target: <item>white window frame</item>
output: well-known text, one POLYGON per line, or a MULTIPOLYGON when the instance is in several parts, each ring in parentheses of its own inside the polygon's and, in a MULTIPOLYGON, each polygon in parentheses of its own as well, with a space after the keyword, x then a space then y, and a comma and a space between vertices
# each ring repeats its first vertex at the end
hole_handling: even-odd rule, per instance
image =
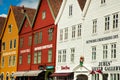
POLYGON ((42 56, 42 51, 38 51, 38 55, 37 59, 38 57, 37 63, 41 63, 42 58, 41 60, 42 56))
POLYGON ((78 32, 77 36, 80 37, 81 37, 82 31, 82 24, 78 24, 78 32))
POLYGON ((65 34, 64 38, 65 40, 68 39, 68 28, 69 27, 65 28, 65 33, 63 34, 65 34))
POLYGON ((73 40, 76 36, 76 26, 72 26, 72 38, 73 40))
POLYGON ((74 62, 75 58, 75 48, 71 48, 71 62, 74 62))
POLYGON ((62 62, 62 53, 61 52, 63 51, 59 50, 58 51, 58 61, 59 63, 62 62))
POLYGON ((109 31, 110 29, 110 16, 105 16, 105 31, 109 31))
POLYGON ((113 29, 117 29, 119 25, 118 26, 119 21, 119 17, 118 13, 114 13, 116 14, 113 14, 113 29))
POLYGON ((63 29, 60 29, 60 41, 64 40, 63 39, 63 29))
POLYGON ((73 5, 71 5, 73 4, 69 5, 69 16, 72 16, 73 14, 73 5))
POLYGON ((62 55, 63 59, 62 57, 62 62, 66 62, 66 49, 64 49, 63 52, 63 57, 62 55))
POLYGON ((94 19, 93 22, 93 28, 92 32, 94 35, 97 31, 97 19, 94 19))
POLYGON ((96 60, 96 46, 92 46, 92 60, 96 60))
POLYGON ((103 59, 107 59, 108 57, 108 44, 104 44, 103 47, 103 59))
POLYGON ((116 51, 117 47, 117 44, 116 43, 112 43, 111 46, 111 58, 116 58, 117 57, 116 52, 117 54, 117 49, 116 51))

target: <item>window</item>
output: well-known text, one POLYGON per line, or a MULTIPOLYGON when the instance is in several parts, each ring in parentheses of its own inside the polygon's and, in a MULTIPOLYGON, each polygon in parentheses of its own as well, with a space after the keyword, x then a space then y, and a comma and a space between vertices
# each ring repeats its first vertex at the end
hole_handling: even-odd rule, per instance
POLYGON ((10 49, 12 49, 12 40, 10 40, 10 49))
POLYGON ((60 49, 58 52, 58 62, 61 62, 62 58, 61 60, 62 57, 61 56, 62 54, 60 49))
POLYGON ((39 34, 39 43, 42 43, 42 31, 40 31, 39 34))
POLYGON ((30 35, 28 39, 28 46, 31 46, 32 44, 32 36, 30 35))
POLYGON ((44 20, 46 17, 46 11, 43 11, 42 14, 42 19, 44 20))
POLYGON ((19 64, 22 64, 22 56, 20 56, 19 59, 19 64))
POLYGON ((12 56, 9 56, 8 66, 11 66, 12 58, 12 56))
POLYGON ((94 45, 92 48, 92 60, 96 60, 96 47, 94 45))
POLYGON ((113 29, 114 29, 118 28, 118 13, 114 14, 113 15, 113 29))
POLYGON ((23 40, 24 42, 23 38, 20 38, 20 48, 24 47, 23 46, 23 40))
POLYGON ((63 53, 63 57, 62 61, 65 62, 66 62, 66 50, 64 48, 63 53))
POLYGON ((96 33, 97 31, 97 20, 95 20, 97 19, 93 20, 93 29, 92 33, 96 33))
POLYGON ((16 56, 14 55, 12 59, 12 65, 15 65, 16 61, 16 56))
POLYGON ((112 43, 114 44, 111 44, 111 58, 116 58, 116 43, 112 43))
POLYGON ((107 59, 108 55, 108 45, 106 44, 104 45, 103 46, 103 59, 107 59))
POLYGON ((14 39, 14 48, 16 48, 16 39, 14 39))
POLYGON ((34 64, 37 64, 37 52, 35 52, 34 55, 34 64))
POLYGON ((2 57, 2 67, 4 67, 4 57, 2 57))
POLYGON ((27 59, 28 63, 29 65, 31 61, 31 56, 32 55, 28 54, 28 61, 27 59))
POLYGON ((68 39, 68 28, 65 28, 65 38, 63 39, 68 39))
POLYGON ((105 31, 109 30, 110 26, 110 18, 111 17, 107 16, 105 18, 105 31))
POLYGON ((71 5, 69 5, 69 16, 72 16, 73 6, 71 5))
POLYGON ((38 32, 34 34, 34 43, 37 44, 38 44, 39 39, 38 41, 39 37, 39 36, 38 32))
POLYGON ((29 25, 29 23, 27 21, 25 24, 25 27, 28 27, 29 25))
POLYGON ((36 62, 41 63, 41 59, 42 55, 41 56, 41 51, 38 51, 38 61, 36 62))
POLYGON ((81 36, 81 32, 82 26, 80 23, 78 26, 78 32, 77 36, 80 37, 81 36))
POLYGON ((71 62, 74 62, 75 52, 75 48, 71 48, 71 62))
POLYGON ((6 46, 5 42, 3 42, 2 45, 2 50, 5 50, 6 46))
POLYGON ((75 31, 76 29, 74 25, 72 28, 72 38, 75 38, 75 31))
POLYGON ((12 32, 12 25, 10 25, 12 24, 8 25, 9 32, 12 32))
POLYGON ((99 74, 92 74, 92 80, 99 80, 99 74))
POLYGON ((53 36, 53 32, 54 28, 50 28, 49 30, 48 28, 48 40, 51 41, 52 41, 53 36))
POLYGON ((60 29, 60 41, 64 40, 63 39, 63 29, 60 29))
POLYGON ((110 75, 110 79, 113 80, 120 80, 120 74, 118 73, 113 73, 111 74, 110 75))
POLYGON ((105 4, 106 2, 106 0, 101 0, 101 4, 105 4))
POLYGON ((48 62, 52 62, 52 49, 49 49, 48 52, 48 62))

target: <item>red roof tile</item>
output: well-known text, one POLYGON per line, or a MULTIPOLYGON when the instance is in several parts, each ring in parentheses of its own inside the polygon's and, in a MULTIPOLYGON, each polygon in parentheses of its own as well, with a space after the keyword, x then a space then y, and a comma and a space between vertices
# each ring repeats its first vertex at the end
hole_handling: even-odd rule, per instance
POLYGON ((0 17, 0 36, 1 36, 4 25, 5 21, 6 18, 4 17, 0 17))
POLYGON ((17 24, 18 28, 19 28, 21 24, 24 17, 24 13, 26 13, 28 16, 31 23, 32 21, 36 10, 31 8, 22 7, 16 6, 12 6, 12 7, 14 14, 17 24))
POLYGON ((48 0, 48 1, 50 4, 50 6, 54 15, 55 19, 56 18, 60 8, 63 1, 64 0, 48 0))
POLYGON ((81 10, 83 10, 86 2, 86 0, 78 0, 81 10))

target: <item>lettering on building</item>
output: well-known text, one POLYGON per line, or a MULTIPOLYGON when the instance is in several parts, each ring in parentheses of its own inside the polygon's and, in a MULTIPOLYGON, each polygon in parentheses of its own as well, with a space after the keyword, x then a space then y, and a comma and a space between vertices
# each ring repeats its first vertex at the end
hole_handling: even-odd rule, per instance
POLYGON ((112 35, 114 36, 109 36, 101 38, 100 38, 89 40, 86 41, 87 44, 92 43, 103 41, 114 39, 118 38, 118 35, 112 35))

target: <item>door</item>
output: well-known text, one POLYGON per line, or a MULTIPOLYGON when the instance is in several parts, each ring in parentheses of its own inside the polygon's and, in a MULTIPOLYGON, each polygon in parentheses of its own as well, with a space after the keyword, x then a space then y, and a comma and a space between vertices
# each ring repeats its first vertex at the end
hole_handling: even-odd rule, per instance
POLYGON ((88 76, 83 74, 79 74, 81 75, 77 75, 77 80, 88 80, 88 76))

